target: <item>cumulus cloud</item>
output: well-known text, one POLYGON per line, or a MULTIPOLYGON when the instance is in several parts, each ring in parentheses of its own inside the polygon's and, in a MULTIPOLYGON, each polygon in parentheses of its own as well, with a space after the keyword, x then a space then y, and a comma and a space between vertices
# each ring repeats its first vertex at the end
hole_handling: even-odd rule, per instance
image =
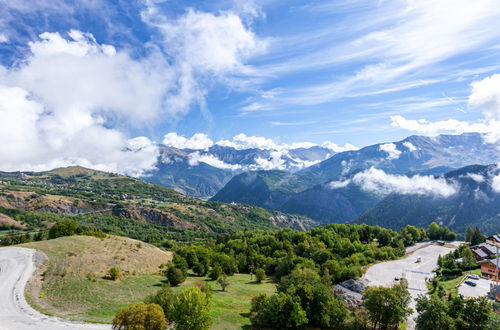
POLYGON ((285 159, 282 157, 287 153, 283 150, 277 150, 272 152, 271 151, 270 158, 267 158, 269 159, 259 157, 255 159, 255 163, 256 163, 255 169, 268 170, 282 170, 286 169, 285 159))
POLYGON ((387 195, 391 193, 425 195, 439 197, 448 197, 456 193, 458 188, 455 184, 447 182, 444 178, 436 178, 432 176, 423 176, 417 175, 412 177, 408 177, 403 175, 395 175, 387 174, 381 169, 371 168, 362 172, 358 173, 352 178, 352 182, 360 186, 363 190, 381 195, 387 195))
POLYGON ((406 141, 408 142, 403 142, 403 145, 411 152, 418 150, 418 148, 412 144, 413 143, 406 141))
MULTIPOLYGON (((16 142, 0 148, 1 159, 0 170, 35 170, 76 164, 133 175, 138 175, 154 167, 158 153, 157 145, 145 137, 129 137, 127 132, 182 117, 196 104, 208 116, 205 101, 207 90, 215 83, 231 85, 233 76, 244 79, 253 72, 244 62, 255 54, 265 50, 266 42, 259 39, 237 13, 228 11, 215 14, 189 10, 173 19, 167 18, 156 8, 158 1, 145 2, 147 9, 142 12, 142 19, 150 28, 159 30, 164 40, 145 44, 140 56, 131 56, 127 50, 98 42, 92 34, 72 29, 66 34, 46 32, 28 44, 29 51, 11 67, 0 67, 1 97, 7 101, 1 103, 0 137, 5 141, 16 142)), ((165 140, 192 145, 194 149, 206 149, 212 144, 207 137, 198 135, 183 141, 181 137, 169 136, 165 140)), ((7 35, 1 33, 0 42, 8 41, 7 35)))
POLYGON ((237 170, 242 168, 240 165, 236 164, 229 164, 219 159, 215 156, 210 154, 200 154, 200 152, 195 152, 190 154, 189 153, 189 158, 188 162, 190 166, 195 166, 202 162, 214 167, 222 169, 237 170))
POLYGON ((387 159, 391 160, 398 159, 402 152, 396 148, 398 147, 393 143, 387 143, 379 146, 379 150, 386 152, 388 154, 387 159))
POLYGON ((57 33, 45 33, 40 36, 40 40, 30 43, 31 54, 17 67, 0 69, 0 138, 3 142, 0 151, 2 162, 0 166, 2 170, 45 170, 57 167, 77 164, 103 170, 139 176, 145 170, 153 168, 158 154, 156 144, 144 137, 130 139, 117 129, 107 127, 107 118, 121 118, 139 123, 148 121, 161 109, 162 87, 168 84, 168 77, 155 73, 152 67, 159 62, 152 59, 141 61, 133 60, 127 53, 118 51, 112 46, 98 44, 92 35, 72 30, 67 40, 57 33), (145 83, 154 85, 149 88, 145 83))
POLYGON ((339 145, 330 141, 326 141, 321 144, 322 147, 327 148, 337 153, 347 151, 359 150, 359 148, 351 144, 347 143, 343 146, 339 146, 339 145))
POLYGON ((164 136, 164 138, 162 142, 164 145, 174 147, 180 149, 205 150, 209 148, 214 144, 212 140, 207 135, 202 133, 198 133, 194 134, 191 138, 186 138, 182 136, 175 133, 169 133, 164 136))

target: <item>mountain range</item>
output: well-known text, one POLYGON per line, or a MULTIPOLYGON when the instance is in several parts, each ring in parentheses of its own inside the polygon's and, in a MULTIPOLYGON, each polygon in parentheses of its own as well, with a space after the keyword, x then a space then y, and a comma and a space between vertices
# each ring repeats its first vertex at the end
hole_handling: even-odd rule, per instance
POLYGON ((216 194, 234 176, 243 172, 253 170, 273 170, 278 169, 287 172, 294 172, 331 157, 335 152, 328 148, 316 146, 287 149, 283 148, 275 149, 239 148, 216 144, 204 150, 180 149, 164 145, 160 147, 160 152, 156 169, 145 173, 141 178, 148 181, 167 187, 196 198, 208 199, 216 194))
MULTIPOLYGON (((500 161, 500 152, 497 145, 485 143, 480 134, 468 133, 460 135, 442 135, 435 137, 411 136, 398 142, 377 144, 353 151, 340 152, 321 162, 293 173, 284 171, 256 171, 243 173, 235 176, 211 199, 217 201, 246 203, 289 213, 305 215, 321 222, 344 222, 353 221, 371 209, 375 210, 379 203, 400 193, 402 201, 411 200, 413 195, 423 196, 415 187, 425 188, 424 180, 429 180, 434 184, 433 178, 438 178, 453 170, 473 164, 494 164, 500 161), (405 190, 400 185, 406 185, 405 190)), ((430 191, 426 191, 426 196, 431 196, 429 201, 436 196, 430 191)), ((408 218, 406 222, 410 224, 418 220, 408 218)), ((364 217, 374 223, 376 217, 364 217)), ((442 201, 449 196, 442 196, 442 201)))

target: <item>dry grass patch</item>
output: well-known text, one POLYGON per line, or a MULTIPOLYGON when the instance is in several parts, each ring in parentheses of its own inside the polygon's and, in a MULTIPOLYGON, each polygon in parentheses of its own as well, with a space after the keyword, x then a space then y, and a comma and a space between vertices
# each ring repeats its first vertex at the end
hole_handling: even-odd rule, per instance
POLYGON ((86 236, 70 236, 47 241, 27 243, 22 246, 36 249, 46 255, 48 259, 40 269, 35 279, 29 286, 27 293, 28 299, 33 306, 42 312, 74 319, 98 322, 109 322, 120 307, 132 303, 140 301, 147 295, 155 291, 162 284, 163 276, 158 275, 159 267, 171 260, 172 254, 140 241, 127 238, 113 236, 103 239, 86 236), (113 281, 103 278, 111 267, 119 268, 124 276, 118 281, 113 281))

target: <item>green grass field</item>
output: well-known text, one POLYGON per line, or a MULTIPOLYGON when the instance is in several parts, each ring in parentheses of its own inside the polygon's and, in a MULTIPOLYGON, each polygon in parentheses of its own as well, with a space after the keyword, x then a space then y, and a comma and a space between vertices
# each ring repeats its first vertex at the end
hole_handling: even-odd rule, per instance
POLYGON ((250 274, 236 274, 228 278, 230 285, 226 288, 226 292, 222 292, 219 285, 215 281, 211 281, 207 278, 202 278, 193 276, 189 276, 185 283, 178 287, 174 288, 175 291, 182 290, 182 288, 191 285, 198 280, 203 280, 210 284, 212 288, 212 302, 211 311, 213 319, 213 325, 212 329, 223 330, 248 328, 250 324, 248 316, 251 304, 251 299, 260 293, 264 293, 271 294, 275 292, 276 286, 272 281, 267 280, 260 284, 250 281, 250 274))

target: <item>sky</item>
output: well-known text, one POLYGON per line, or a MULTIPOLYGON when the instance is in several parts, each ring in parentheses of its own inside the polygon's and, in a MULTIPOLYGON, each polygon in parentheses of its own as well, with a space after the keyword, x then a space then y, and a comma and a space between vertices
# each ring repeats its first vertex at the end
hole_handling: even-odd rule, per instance
POLYGON ((500 141, 500 6, 497 0, 450 0, 338 1, 216 0, 211 1, 169 0, 29 0, 0 0, 0 170, 40 170, 75 164, 135 175, 153 167, 158 155, 157 142, 175 145, 219 143, 259 146, 273 144, 290 146, 294 143, 327 144, 336 152, 377 143, 396 141, 413 134, 429 135, 481 132, 487 144, 500 141))

